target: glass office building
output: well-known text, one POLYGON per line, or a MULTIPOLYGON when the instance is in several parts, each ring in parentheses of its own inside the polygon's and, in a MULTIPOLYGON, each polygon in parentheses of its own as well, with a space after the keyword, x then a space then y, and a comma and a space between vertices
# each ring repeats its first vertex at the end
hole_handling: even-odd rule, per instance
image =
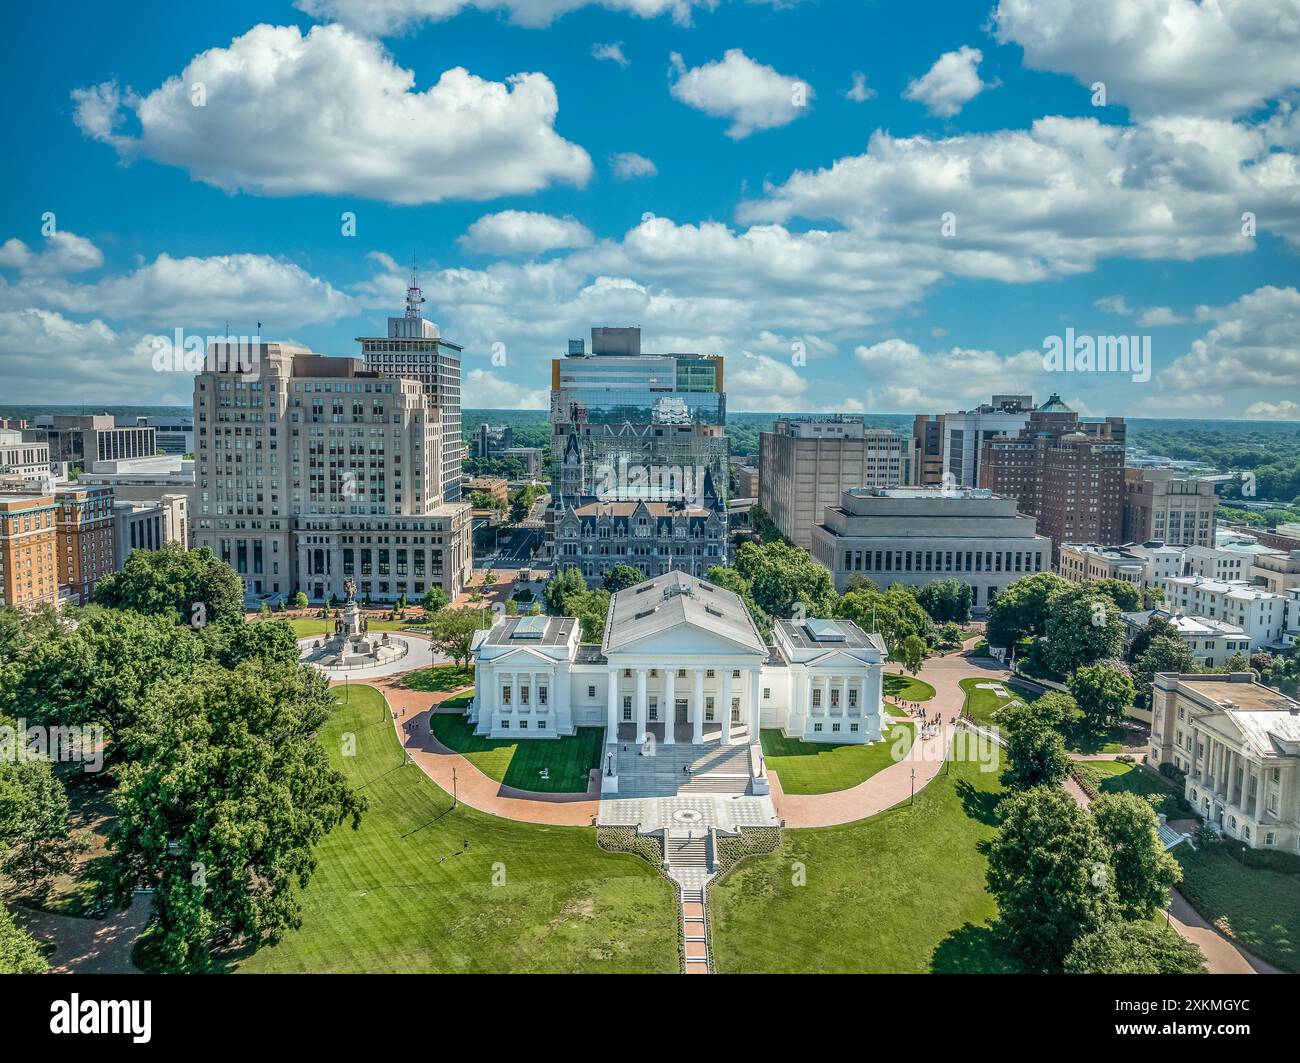
POLYGON ((641 353, 639 328, 593 328, 590 354, 581 341, 570 341, 568 357, 553 360, 550 416, 554 434, 551 452, 551 478, 568 506, 594 494, 603 469, 618 467, 621 461, 640 466, 666 466, 708 471, 720 496, 726 496, 729 450, 725 431, 726 403, 722 357, 694 355, 641 353), (565 476, 565 456, 571 452, 570 438, 575 438, 581 453, 581 469, 575 472, 572 460, 565 476))

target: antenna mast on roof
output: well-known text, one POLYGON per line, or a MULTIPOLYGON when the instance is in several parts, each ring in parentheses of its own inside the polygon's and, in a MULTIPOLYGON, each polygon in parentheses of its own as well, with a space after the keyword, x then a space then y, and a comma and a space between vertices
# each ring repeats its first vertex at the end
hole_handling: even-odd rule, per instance
POLYGON ((415 253, 413 252, 412 260, 411 283, 407 290, 405 317, 409 319, 418 319, 422 318, 421 306, 425 301, 418 283, 418 270, 415 253))

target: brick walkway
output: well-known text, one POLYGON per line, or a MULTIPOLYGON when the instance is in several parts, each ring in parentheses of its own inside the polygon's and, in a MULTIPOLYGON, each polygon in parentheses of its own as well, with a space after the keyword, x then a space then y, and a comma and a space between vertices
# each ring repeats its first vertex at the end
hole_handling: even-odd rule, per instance
POLYGON ((817 795, 787 795, 781 788, 778 768, 770 771, 772 797, 778 816, 791 828, 827 827, 864 819, 909 799, 913 785, 912 772, 915 768, 915 791, 920 792, 942 769, 946 752, 944 745, 951 736, 948 724, 955 720, 964 703, 965 695, 959 684, 961 680, 974 677, 1005 681, 1011 674, 995 660, 954 654, 928 659, 917 677, 935 687, 935 697, 923 703, 928 714, 938 713, 945 723, 941 735, 917 741, 909 758, 890 765, 852 789, 817 795))
POLYGON ((588 794, 551 794, 522 791, 505 785, 487 776, 464 757, 442 744, 430 731, 429 718, 436 705, 455 696, 455 692, 431 693, 411 690, 399 685, 402 677, 389 677, 360 684, 376 688, 397 714, 393 722, 399 740, 417 766, 446 792, 455 793, 459 801, 479 811, 517 821, 537 824, 583 826, 592 826, 599 808, 599 793, 590 787, 588 794), (407 734, 404 726, 409 720, 413 725, 411 734, 407 734))

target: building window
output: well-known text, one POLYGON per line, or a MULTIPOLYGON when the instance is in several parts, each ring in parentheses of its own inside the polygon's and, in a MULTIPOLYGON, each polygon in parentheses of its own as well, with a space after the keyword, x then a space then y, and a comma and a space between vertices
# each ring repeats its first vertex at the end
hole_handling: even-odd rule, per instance
POLYGON ((821 689, 815 687, 812 691, 812 696, 811 703, 813 708, 820 708, 822 704, 821 693, 822 693, 821 689))
POLYGON ((815 722, 813 726, 814 732, 821 732, 823 729, 823 724, 820 722, 815 722))
POLYGON ((713 696, 707 696, 705 700, 705 719, 711 723, 715 717, 715 700, 713 696))
POLYGON ((596 696, 596 687, 593 685, 588 685, 588 698, 593 700, 596 696))

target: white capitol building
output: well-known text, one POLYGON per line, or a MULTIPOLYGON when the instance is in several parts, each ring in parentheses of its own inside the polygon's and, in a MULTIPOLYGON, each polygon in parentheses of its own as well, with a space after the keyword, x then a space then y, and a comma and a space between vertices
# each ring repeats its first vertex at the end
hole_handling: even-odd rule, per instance
POLYGON ((831 743, 865 743, 881 741, 883 667, 887 654, 879 635, 865 633, 854 623, 841 620, 779 620, 771 644, 765 642, 739 595, 688 574, 672 572, 616 593, 611 600, 602 645, 580 643, 580 623, 571 617, 501 617, 490 630, 479 633, 474 644, 478 694, 467 711, 479 734, 493 737, 546 739, 573 734, 578 727, 605 727, 607 749, 616 750, 619 743, 754 745, 760 728, 778 728, 788 737, 831 743))

